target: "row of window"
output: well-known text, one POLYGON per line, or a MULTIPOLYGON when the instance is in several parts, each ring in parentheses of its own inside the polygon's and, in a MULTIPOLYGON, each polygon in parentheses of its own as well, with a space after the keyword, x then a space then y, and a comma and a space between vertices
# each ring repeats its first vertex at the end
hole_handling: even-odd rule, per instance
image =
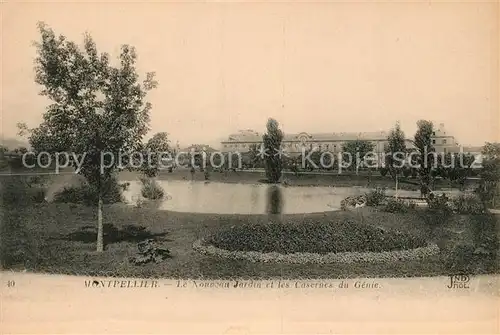
MULTIPOLYGON (((321 150, 336 150, 341 148, 342 146, 341 144, 337 145, 338 144, 319 144, 317 147, 321 150)), ((243 143, 235 143, 233 144, 224 144, 223 147, 226 148, 232 148, 236 149, 240 148, 245 149, 250 147, 251 146, 243 143)), ((299 149, 303 147, 307 147, 307 145, 298 143, 284 143, 283 146, 285 148, 292 148, 299 149)), ((444 139, 440 142, 442 143, 437 143, 435 139, 433 139, 431 144, 441 144, 446 145, 448 140, 444 139)), ((311 150, 317 146, 313 143, 309 143, 309 149, 311 150)), ((257 147, 261 147, 262 143, 256 143, 257 147)))
MULTIPOLYGON (((236 143, 232 144, 224 144, 224 148, 247 148, 247 144, 243 143, 237 144, 239 143, 236 143)), ((342 144, 336 145, 338 144, 319 144, 318 147, 322 149, 323 145, 326 150, 339 148, 343 145, 342 144)), ((303 144, 295 143, 284 143, 284 147, 292 147, 299 148, 306 145, 303 144)), ((443 138, 442 143, 437 143, 439 144, 447 144, 447 140, 443 138)), ((309 143, 310 149, 311 148, 316 145, 313 143, 309 143)), ((436 144, 436 140, 434 138, 431 143, 436 144)), ((259 147, 263 143, 257 143, 255 144, 259 147)), ((373 144, 376 146, 376 143, 373 144)), ((248 147, 250 146, 249 144, 248 147)))
MULTIPOLYGON (((441 144, 447 144, 447 140, 445 139, 443 139, 441 144)), ((434 138, 432 141, 432 144, 436 144, 436 140, 434 138)), ((440 144, 439 142, 438 144, 440 144)))
MULTIPOLYGON (((314 143, 305 144, 301 143, 286 143, 286 142, 282 144, 284 148, 294 148, 299 149, 303 147, 309 147, 309 149, 312 149, 318 147, 321 151, 322 149, 329 150, 334 150, 342 148, 342 144, 319 144, 317 145, 314 143)), ((243 143, 235 143, 233 144, 224 144, 223 147, 226 148, 246 148, 251 146, 243 143)), ((263 143, 261 143, 255 143, 258 149, 262 144, 263 143)))

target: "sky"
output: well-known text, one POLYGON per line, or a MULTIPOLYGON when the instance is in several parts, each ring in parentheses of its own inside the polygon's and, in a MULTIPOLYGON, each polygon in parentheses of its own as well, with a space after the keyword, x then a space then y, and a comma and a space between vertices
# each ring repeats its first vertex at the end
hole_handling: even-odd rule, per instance
POLYGON ((487 141, 500 141, 499 96, 499 2, 396 2, 232 3, 146 3, 118 2, 96 3, 81 1, 74 3, 33 3, 8 2, 1 5, 2 44, 1 57, 1 134, 5 137, 16 137, 16 122, 25 122, 31 127, 37 126, 48 103, 46 99, 38 95, 40 88, 34 81, 33 61, 37 52, 32 42, 40 39, 35 25, 42 20, 55 31, 79 43, 83 42, 83 32, 91 33, 99 49, 116 57, 122 43, 137 47, 139 72, 155 71, 159 86, 147 98, 153 105, 150 134, 167 131, 173 144, 178 141, 182 147, 198 142, 217 146, 220 140, 241 129, 252 129, 262 132, 269 117, 277 119, 285 132, 354 132, 388 130, 399 120, 408 138, 414 135, 417 120, 426 119, 443 124, 463 145, 480 145, 487 141))

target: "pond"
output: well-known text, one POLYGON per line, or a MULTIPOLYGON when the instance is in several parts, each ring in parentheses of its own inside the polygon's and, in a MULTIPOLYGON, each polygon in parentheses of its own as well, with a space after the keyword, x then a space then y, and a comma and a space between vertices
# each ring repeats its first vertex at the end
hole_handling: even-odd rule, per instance
MULTIPOLYGON (((230 214, 263 214, 272 211, 285 214, 310 213, 339 210, 341 201, 348 196, 364 194, 368 189, 357 187, 303 187, 279 186, 263 184, 243 184, 212 182, 188 181, 164 181, 158 181, 166 194, 164 199, 156 203, 159 209, 182 212, 230 214)), ((135 204, 140 197, 141 183, 137 181, 130 181, 130 186, 124 194, 126 201, 131 204, 135 204)), ((401 190, 398 195, 406 197, 411 196, 419 196, 419 192, 401 190)), ((386 194, 391 195, 395 192, 388 190, 386 194)))

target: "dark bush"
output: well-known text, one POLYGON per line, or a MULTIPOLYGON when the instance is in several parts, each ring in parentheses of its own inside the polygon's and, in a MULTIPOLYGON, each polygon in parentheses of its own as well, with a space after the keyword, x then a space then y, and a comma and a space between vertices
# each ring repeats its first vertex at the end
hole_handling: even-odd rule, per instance
POLYGON ((426 221, 432 225, 439 224, 443 224, 447 222, 451 218, 453 214, 453 210, 451 205, 450 200, 447 196, 443 194, 439 196, 434 196, 432 193, 427 200, 428 206, 427 213, 427 217, 426 221))
MULTIPOLYGON (((81 184, 83 185, 66 187, 61 191, 56 193, 53 200, 54 202, 65 203, 77 203, 89 205, 95 205, 98 201, 98 189, 87 183, 81 184)), ((103 188, 103 198, 102 196, 103 203, 108 204, 123 202, 122 191, 127 187, 119 183, 116 178, 112 178, 108 186, 103 188)))
POLYGON ((411 249, 426 246, 426 241, 422 238, 398 231, 388 230, 349 220, 338 222, 332 222, 314 221, 295 223, 290 222, 282 223, 256 224, 239 224, 209 237, 206 242, 220 248, 232 251, 250 251, 287 253, 304 252, 318 253, 343 252, 376 252, 411 249))
POLYGON ((37 251, 32 234, 28 230, 26 221, 22 217, 19 211, 13 210, 7 211, 7 210, 0 213, 2 223, 0 226, 0 254, 1 268, 4 269, 17 265, 21 265, 26 268, 36 259, 37 251))
POLYGON ((464 243, 457 245, 446 254, 445 264, 449 271, 454 274, 486 273, 497 272, 499 269, 498 255, 499 243, 497 230, 498 226, 495 216, 489 213, 469 215, 466 217, 471 219, 469 222, 472 235, 472 239, 464 243))
POLYGON ((30 176, 6 176, 0 178, 0 202, 2 207, 0 211, 0 262, 2 268, 11 268, 15 266, 20 266, 23 268, 33 268, 37 263, 40 255, 39 248, 39 243, 36 234, 29 229, 37 222, 30 222, 31 218, 23 216, 33 203, 39 203, 45 201, 45 191, 42 178, 34 178, 30 176))
POLYGON ((460 195, 460 196, 452 200, 452 207, 454 212, 462 214, 481 214, 486 212, 486 209, 483 203, 478 196, 474 195, 460 195))
POLYGON ((28 176, 7 176, 3 177, 0 177, 0 194, 2 203, 4 206, 13 205, 21 205, 29 203, 40 203, 45 201, 45 187, 41 178, 39 178, 28 176))
POLYGON ((452 212, 452 208, 450 203, 450 199, 444 194, 443 194, 439 196, 430 195, 427 200, 429 210, 439 212, 447 213, 451 214, 452 212))
POLYGON ((471 244, 460 244, 453 247, 447 255, 445 262, 445 266, 451 273, 456 274, 467 274, 475 272, 474 268, 478 261, 478 257, 474 255, 474 246, 471 244))
POLYGON ((151 200, 155 200, 162 199, 164 196, 164 191, 161 187, 154 179, 146 178, 141 178, 142 187, 141 189, 141 193, 144 198, 151 200))
POLYGON ((366 205, 369 206, 377 206, 384 202, 386 197, 385 196, 385 190, 380 188, 376 188, 378 189, 372 190, 370 191, 365 194, 366 200, 366 205))
POLYGON ((381 176, 385 177, 387 175, 388 171, 388 169, 384 168, 380 168, 379 171, 381 175, 381 176))
POLYGON ((340 205, 340 209, 343 210, 347 210, 350 208, 354 208, 357 206, 361 206, 365 205, 367 201, 366 196, 367 195, 361 195, 357 196, 351 196, 346 198, 341 201, 340 205))
POLYGON ((490 256, 495 257, 498 251, 499 246, 496 217, 490 213, 483 213, 485 214, 473 215, 472 218, 472 230, 474 243, 476 248, 475 252, 490 256))
POLYGON ((409 211, 410 209, 414 209, 416 204, 412 203, 408 203, 401 199, 389 198, 386 204, 383 208, 383 211, 391 213, 405 213, 409 211))
POLYGON ((137 265, 141 265, 153 262, 154 263, 158 263, 172 257, 169 249, 160 247, 157 242, 153 239, 148 239, 138 243, 138 255, 130 258, 129 260, 132 264, 137 265))

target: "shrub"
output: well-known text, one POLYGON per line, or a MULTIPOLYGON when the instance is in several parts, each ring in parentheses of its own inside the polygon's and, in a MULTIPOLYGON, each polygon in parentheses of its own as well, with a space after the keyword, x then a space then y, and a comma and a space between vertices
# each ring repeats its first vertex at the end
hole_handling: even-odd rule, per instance
POLYGON ((2 207, 0 211, 0 258, 1 268, 10 268, 16 266, 20 266, 26 269, 31 269, 36 266, 40 258, 40 246, 42 242, 37 234, 33 229, 38 223, 37 217, 32 214, 30 204, 39 203, 45 201, 45 189, 42 183, 42 178, 33 178, 29 176, 7 176, 5 177, 0 177, 0 202, 2 207))
POLYGON ((385 199, 385 190, 380 188, 376 188, 376 189, 366 193, 365 195, 366 197, 366 205, 369 206, 377 206, 381 204, 385 199))
POLYGON ((164 248, 160 247, 154 239, 148 239, 138 243, 138 255, 130 258, 129 261, 135 265, 141 265, 153 262, 154 263, 158 263, 172 257, 169 249, 164 248))
POLYGON ((472 218, 473 219, 472 226, 473 240, 476 248, 475 252, 489 255, 494 257, 498 251, 499 245, 496 216, 490 213, 483 213, 485 214, 473 215, 472 218))
POLYGON ((19 209, 11 209, 0 212, 2 224, 0 226, 0 261, 2 269, 10 268, 14 266, 20 265, 25 268, 31 268, 36 265, 39 254, 39 250, 37 242, 37 236, 30 231, 30 225, 35 223, 28 220, 23 215, 19 209))
POLYGON ((445 259, 445 264, 446 268, 454 274, 458 274, 461 273, 465 274, 474 273, 474 267, 478 259, 474 254, 474 246, 471 244, 460 244, 453 247, 447 255, 445 259))
POLYGON ((351 196, 346 198, 342 200, 340 206, 341 210, 346 210, 350 207, 354 207, 357 205, 365 205, 367 201, 366 196, 367 195, 361 195, 357 196, 351 196))
MULTIPOLYGON (((56 193, 53 200, 54 202, 65 203, 79 203, 87 205, 95 205, 98 201, 98 192, 96 188, 86 182, 78 186, 72 186, 66 187, 61 191, 56 193)), ((112 178, 108 187, 104 189, 102 199, 104 204, 109 204, 123 202, 122 191, 128 186, 118 183, 117 178, 112 178)))
POLYGON ((13 205, 21 205, 29 203, 40 203, 45 201, 45 187, 42 183, 42 180, 28 176, 8 176, 4 177, 0 177, 0 194, 2 203, 6 206, 13 205))
POLYGON ((499 266, 497 253, 498 253, 499 244, 497 232, 497 224, 495 216, 489 213, 467 216, 472 218, 471 224, 472 240, 465 244, 460 244, 456 246, 450 252, 445 264, 449 270, 455 273, 489 273, 498 271, 499 266))
POLYGON ((389 198, 385 206, 383 207, 383 211, 393 213, 405 213, 409 211, 410 209, 414 209, 416 204, 412 202, 408 203, 401 199, 389 198))
POLYGON ((452 208, 454 212, 462 214, 480 214, 485 213, 486 210, 482 202, 477 195, 461 195, 460 196, 452 200, 452 208))
POLYGON ((142 196, 147 199, 151 200, 155 200, 162 199, 164 196, 164 191, 161 187, 154 179, 146 178, 141 178, 142 185, 141 192, 142 196))
POLYGON ((453 210, 450 204, 449 198, 443 194, 444 195, 434 197, 431 195, 427 200, 428 206, 427 213, 427 217, 426 221, 433 225, 446 223, 453 214, 453 210))
POLYGON ((431 195, 427 200, 429 210, 450 213, 452 212, 452 208, 450 204, 450 199, 444 194, 443 194, 439 196, 433 196, 431 195))
POLYGON ((246 251, 275 252, 286 254, 301 252, 319 253, 320 254, 344 252, 377 252, 397 250, 407 250, 426 246, 427 244, 424 238, 414 236, 400 231, 388 230, 350 220, 345 220, 338 222, 313 221, 259 224, 243 223, 217 233, 209 237, 206 242, 222 249, 233 251, 246 251))

